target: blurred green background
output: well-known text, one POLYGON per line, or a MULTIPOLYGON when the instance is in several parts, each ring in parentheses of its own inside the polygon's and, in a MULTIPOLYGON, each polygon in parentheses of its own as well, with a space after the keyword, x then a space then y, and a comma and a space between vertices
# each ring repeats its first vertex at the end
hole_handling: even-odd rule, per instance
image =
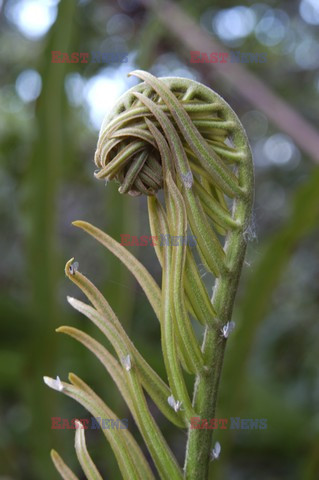
MULTIPOLYGON (((319 137, 318 128, 319 82, 319 4, 318 0, 252 2, 184 0, 173 4, 134 0, 103 1, 77 0, 0 0, 0 144, 0 216, 1 220, 0 303, 1 320, 0 383, 0 480, 58 478, 49 458, 50 448, 56 448, 72 468, 79 472, 73 448, 73 430, 51 430, 51 417, 90 418, 89 414, 75 402, 48 389, 42 382, 42 375, 66 377, 70 370, 88 382, 121 418, 129 417, 129 430, 137 434, 133 422, 109 377, 95 358, 80 345, 53 332, 59 325, 70 324, 99 337, 87 320, 73 312, 66 302, 66 295, 83 296, 64 277, 63 264, 74 255, 82 270, 103 292, 135 342, 154 368, 164 375, 158 324, 138 285, 121 264, 92 239, 71 225, 71 220, 86 219, 120 240, 120 234, 148 235, 146 200, 120 196, 115 185, 95 180, 93 159, 100 123, 118 96, 137 81, 125 75, 136 67, 146 69, 158 76, 185 76, 203 82, 221 94, 235 110, 246 128, 253 150, 256 176, 256 195, 251 238, 235 309, 236 328, 228 343, 217 417, 267 418, 267 430, 218 430, 214 437, 222 444, 222 455, 212 468, 213 478, 234 480, 319 479, 319 357, 318 353, 319 255, 319 137), (266 63, 191 64, 190 50, 266 53, 266 63), (110 63, 51 63, 51 51, 66 52, 125 52, 127 61, 110 63)), ((90 451, 105 478, 116 479, 120 477, 111 452, 101 432, 89 431, 87 437, 90 451)), ((187 435, 172 427, 154 410, 169 442, 181 463, 187 435)), ((159 280, 160 272, 152 247, 129 247, 159 280)), ((203 269, 202 273, 210 289, 213 280, 203 269)))

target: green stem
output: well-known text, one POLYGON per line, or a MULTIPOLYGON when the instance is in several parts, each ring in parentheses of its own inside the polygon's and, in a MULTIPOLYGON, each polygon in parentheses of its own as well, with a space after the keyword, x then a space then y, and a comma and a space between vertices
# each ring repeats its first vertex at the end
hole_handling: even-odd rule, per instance
MULTIPOLYGON (((215 416, 219 385, 223 363, 226 341, 221 332, 221 327, 231 320, 232 311, 240 273, 245 253, 246 245, 242 233, 234 232, 230 236, 228 250, 230 252, 229 259, 233 263, 228 274, 217 280, 212 301, 217 312, 220 323, 220 327, 212 329, 209 325, 206 327, 202 350, 208 371, 205 375, 197 375, 193 403, 194 409, 202 420, 205 419, 209 420, 216 417, 215 416)), ((189 480, 204 480, 208 478, 209 463, 211 451, 213 429, 194 429, 190 423, 185 463, 185 477, 189 480)))

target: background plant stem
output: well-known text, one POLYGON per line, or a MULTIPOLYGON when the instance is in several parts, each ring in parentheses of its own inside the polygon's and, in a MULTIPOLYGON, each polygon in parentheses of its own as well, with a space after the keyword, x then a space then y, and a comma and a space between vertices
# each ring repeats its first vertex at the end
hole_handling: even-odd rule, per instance
POLYGON ((56 342, 51 333, 56 325, 59 310, 56 297, 58 277, 57 267, 58 263, 56 215, 57 192, 59 187, 60 171, 65 153, 65 144, 63 140, 63 123, 64 79, 70 64, 50 64, 51 51, 59 48, 63 51, 69 51, 73 41, 73 24, 72 20, 77 3, 73 0, 69 2, 61 2, 57 21, 52 28, 44 54, 45 65, 41 70, 43 81, 43 90, 36 107, 36 116, 38 135, 34 144, 29 169, 29 196, 27 205, 30 224, 28 243, 29 259, 29 275, 32 295, 33 341, 30 345, 29 362, 26 375, 27 380, 26 395, 33 414, 31 430, 38 433, 31 436, 30 446, 34 460, 33 478, 53 478, 54 471, 47 471, 47 457, 51 446, 54 433, 49 427, 50 416, 54 410, 53 406, 55 401, 49 391, 43 387, 42 377, 46 371, 54 371, 56 363, 56 342))

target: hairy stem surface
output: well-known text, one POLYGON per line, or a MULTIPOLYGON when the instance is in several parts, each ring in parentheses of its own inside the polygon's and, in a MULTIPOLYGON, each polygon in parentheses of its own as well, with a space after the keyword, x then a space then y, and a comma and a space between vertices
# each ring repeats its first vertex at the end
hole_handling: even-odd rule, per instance
MULTIPOLYGON (((226 343, 227 339, 223 337, 220 329, 213 329, 207 325, 202 348, 206 365, 208 368, 208 373, 204 375, 198 375, 196 379, 193 402, 194 409, 199 415, 199 425, 202 420, 206 419, 209 423, 210 419, 215 418, 217 399, 226 343)), ((222 326, 231 320, 232 312, 241 269, 244 258, 246 247, 246 243, 241 233, 234 233, 230 242, 229 249, 234 253, 229 256, 234 259, 233 264, 230 268, 227 275, 217 280, 212 301, 214 307, 218 313, 218 318, 222 326)), ((188 480, 204 480, 208 478, 211 449, 213 433, 213 429, 199 429, 192 428, 192 422, 190 423, 185 463, 185 475, 188 480)))

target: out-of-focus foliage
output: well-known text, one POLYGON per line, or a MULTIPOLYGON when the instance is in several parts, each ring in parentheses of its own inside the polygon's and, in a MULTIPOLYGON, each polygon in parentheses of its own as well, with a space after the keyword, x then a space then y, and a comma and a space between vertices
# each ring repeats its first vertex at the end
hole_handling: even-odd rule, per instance
MULTIPOLYGON (((64 379, 69 371, 81 374, 123 419, 128 414, 112 383, 96 360, 80 346, 54 333, 56 326, 68 323, 90 332, 91 326, 70 311, 64 296, 76 293, 64 277, 63 268, 66 259, 74 255, 81 264, 81 271, 93 278, 131 334, 137 346, 161 374, 159 328, 142 293, 120 263, 71 226, 71 221, 79 218, 92 222, 120 241, 121 232, 139 236, 149 234, 145 202, 119 195, 113 184, 105 186, 93 179, 93 156, 102 116, 119 94, 134 83, 125 74, 137 66, 159 75, 181 75, 202 81, 224 96, 242 120, 253 149, 256 170, 255 233, 258 238, 251 242, 234 318, 238 326, 228 344, 218 417, 268 418, 267 430, 217 430, 215 438, 223 444, 220 460, 214 463, 215 478, 248 479, 315 479, 319 476, 318 453, 319 426, 318 419, 318 281, 319 269, 318 232, 319 179, 313 160, 300 151, 293 138, 277 130, 262 111, 244 101, 227 82, 208 80, 208 65, 190 64, 190 53, 181 38, 173 37, 152 13, 137 0, 100 1, 4 0, 1 4, 0 29, 1 86, 0 91, 0 216, 1 220, 0 307, 1 316, 0 387, 0 476, 11 479, 57 478, 49 456, 50 448, 58 446, 72 468, 76 463, 73 448, 73 430, 51 430, 51 417, 86 418, 89 414, 68 399, 62 398, 46 389, 42 382, 42 375, 57 373, 64 379), (66 52, 127 52, 127 62, 51 64, 51 50, 66 52)), ((314 0, 258 2, 186 1, 177 4, 229 49, 242 52, 267 53, 267 62, 244 64, 314 125, 318 126, 319 74, 319 7, 314 0)), ((114 479, 114 459, 100 431, 89 431, 87 437, 90 451, 103 475, 114 479)), ((180 461, 186 439, 162 421, 163 430, 180 461)), ((137 247, 134 252, 158 278, 155 254, 150 247, 137 247)), ((129 429, 136 435, 134 422, 129 417, 129 429)), ((206 275, 208 289, 211 279, 206 275)))

